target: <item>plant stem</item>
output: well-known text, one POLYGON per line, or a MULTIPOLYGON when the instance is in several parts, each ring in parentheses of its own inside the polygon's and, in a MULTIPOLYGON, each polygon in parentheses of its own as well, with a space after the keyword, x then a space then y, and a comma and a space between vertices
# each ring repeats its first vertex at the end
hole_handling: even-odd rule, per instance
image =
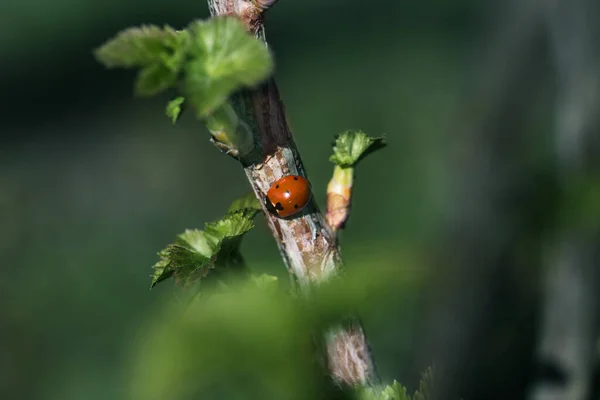
MULTIPOLYGON (((254 91, 242 91, 232 99, 232 104, 240 119, 246 122, 253 132, 256 146, 252 153, 239 157, 256 196, 261 200, 274 181, 288 174, 306 175, 301 158, 285 118, 284 106, 280 99, 275 81, 271 79, 254 91)), ((290 219, 279 218, 264 209, 268 225, 274 236, 291 277, 303 291, 338 274, 342 266, 342 259, 337 241, 315 202, 313 197, 301 214, 290 219)), ((368 384, 376 379, 373 364, 364 332, 359 322, 355 321, 347 326, 334 328, 326 335, 328 363, 330 374, 335 381, 348 385, 368 384)), ((237 15, 254 35, 264 40, 263 17, 261 7, 253 2, 241 0, 207 0, 212 15, 237 15)))
POLYGON ((343 167, 335 165, 333 175, 328 185, 327 192, 327 209, 326 218, 328 223, 336 233, 344 224, 348 217, 350 209, 351 195, 354 173, 354 167, 343 167))

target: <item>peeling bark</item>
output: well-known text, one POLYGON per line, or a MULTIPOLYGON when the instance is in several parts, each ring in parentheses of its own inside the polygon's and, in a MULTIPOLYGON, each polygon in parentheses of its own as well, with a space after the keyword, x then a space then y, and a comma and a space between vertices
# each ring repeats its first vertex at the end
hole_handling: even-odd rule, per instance
MULTIPOLYGON (((252 129, 255 137, 255 151, 240 160, 250 183, 257 197, 262 200, 272 183, 286 175, 293 174, 306 177, 306 172, 286 120, 284 107, 274 80, 270 79, 257 89, 236 94, 232 100, 238 114, 252 129)), ((301 288, 307 290, 315 284, 320 283, 337 274, 342 266, 342 259, 336 238, 320 211, 315 201, 312 197, 301 213, 288 218, 281 218, 271 213, 263 206, 268 225, 279 247, 280 252, 292 278, 301 288)), ((352 328, 334 328, 328 335, 327 345, 328 363, 332 378, 341 383, 351 385, 370 383, 375 374, 365 335, 357 321, 352 328), (360 355, 353 358, 347 355, 360 355)), ((241 0, 208 0, 211 15, 235 15, 243 21, 251 33, 264 40, 263 12, 276 2, 267 0, 256 2, 241 0)))

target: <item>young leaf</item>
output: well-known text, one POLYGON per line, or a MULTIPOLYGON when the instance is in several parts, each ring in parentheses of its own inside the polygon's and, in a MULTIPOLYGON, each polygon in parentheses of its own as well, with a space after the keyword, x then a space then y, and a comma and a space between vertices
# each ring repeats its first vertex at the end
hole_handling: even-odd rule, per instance
POLYGON ((408 395, 406 387, 394 380, 393 384, 389 385, 382 389, 361 387, 357 389, 357 400, 431 400, 430 388, 432 384, 433 374, 433 370, 430 366, 422 375, 420 382, 419 388, 412 396, 408 395))
POLYGON ((130 28, 122 32, 95 51, 96 59, 109 68, 119 67, 124 68, 139 68, 135 86, 135 93, 140 96, 152 96, 174 86, 177 82, 184 61, 188 43, 188 33, 184 31, 176 31, 172 28, 167 26, 163 28, 151 25, 130 28))
POLYGON ((144 67, 154 63, 159 62, 165 53, 169 53, 176 49, 178 44, 177 37, 179 33, 169 26, 162 28, 152 25, 143 25, 145 26, 128 28, 120 33, 114 38, 108 41, 94 52, 96 59, 108 68, 113 68, 118 67, 125 68, 144 67))
POLYGON ((180 96, 176 98, 168 102, 168 103, 165 110, 168 117, 171 119, 173 124, 175 124, 179 118, 180 115, 182 110, 182 105, 185 101, 184 97, 180 96))
POLYGON ((237 263, 239 256, 238 250, 242 236, 254 226, 252 219, 255 213, 247 210, 241 210, 232 213, 228 213, 224 218, 215 222, 206 224, 204 231, 198 230, 187 230, 178 236, 176 241, 158 254, 161 259, 154 265, 151 287, 155 286, 159 282, 173 276, 177 282, 184 286, 204 277, 216 266, 225 266, 229 264, 230 258, 233 263, 237 263))
POLYGON ((134 90, 136 95, 141 96, 149 97, 159 93, 175 85, 177 81, 177 71, 173 71, 169 69, 164 65, 159 63, 155 63, 144 68, 138 73, 135 84, 135 88, 134 90))
POLYGON ((244 262, 239 250, 243 235, 254 227, 253 219, 261 208, 252 192, 255 202, 251 199, 250 194, 235 200, 230 207, 227 213, 222 219, 206 224, 204 230, 188 230, 177 236, 176 241, 157 254, 161 258, 153 267, 151 288, 163 280, 174 277, 177 282, 183 286, 187 286, 197 280, 205 277, 214 269, 240 266, 244 262))
POLYGON ((419 390, 415 392, 413 396, 413 400, 431 400, 432 398, 431 392, 431 388, 433 384, 434 374, 434 367, 429 367, 422 375, 419 386, 419 390))
POLYGON ((244 209, 251 209, 257 212, 261 210, 261 205, 253 191, 249 191, 246 195, 240 197, 233 201, 228 210, 228 212, 232 212, 244 209))
POLYGON ((333 148, 334 154, 330 157, 330 161, 339 166, 344 168, 353 167, 363 158, 370 153, 385 146, 384 138, 380 137, 371 137, 360 131, 345 131, 338 135, 333 148))
POLYGON ((197 21, 191 24, 188 30, 190 37, 190 54, 191 60, 186 64, 184 85, 186 96, 196 109, 198 115, 203 118, 225 102, 232 93, 244 87, 252 87, 264 80, 273 72, 273 62, 271 56, 266 46, 247 32, 243 23, 234 17, 218 17, 207 21, 197 21))
POLYGON ((382 393, 381 400, 411 400, 409 395, 407 393, 407 389, 402 385, 398 382, 394 380, 393 384, 391 386, 387 386, 382 393))
POLYGON ((376 388, 364 388, 362 387, 357 390, 357 400, 411 400, 411 397, 407 393, 407 389, 396 381, 391 385, 386 386, 383 390, 379 390, 376 388))

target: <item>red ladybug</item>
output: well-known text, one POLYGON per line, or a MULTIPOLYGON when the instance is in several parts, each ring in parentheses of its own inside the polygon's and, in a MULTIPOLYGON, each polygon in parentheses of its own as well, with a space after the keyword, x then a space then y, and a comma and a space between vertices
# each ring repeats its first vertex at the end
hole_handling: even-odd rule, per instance
POLYGON ((311 187, 309 182, 304 177, 293 175, 288 175, 275 182, 269 189, 265 198, 265 204, 267 209, 271 212, 281 217, 287 217, 295 214, 301 211, 307 204, 311 196, 311 187))

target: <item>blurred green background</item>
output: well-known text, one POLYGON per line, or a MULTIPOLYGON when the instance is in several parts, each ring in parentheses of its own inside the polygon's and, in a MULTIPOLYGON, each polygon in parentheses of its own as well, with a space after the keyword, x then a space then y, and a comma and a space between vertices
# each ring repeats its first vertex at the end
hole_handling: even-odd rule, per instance
MULTIPOLYGON (((165 98, 145 100, 132 98, 132 72, 106 71, 92 58, 92 50, 121 29, 146 22, 183 27, 192 19, 209 15, 203 1, 170 2, 157 0, 101 1, 55 0, 4 1, 0 6, 0 88, 4 99, 0 114, 0 251, 4 277, 0 280, 1 316, 0 397, 8 399, 126 399, 130 350, 158 307, 183 294, 170 281, 149 292, 149 272, 158 252, 180 232, 220 217, 233 198, 250 189, 240 167, 209 144, 206 130, 188 115, 174 128, 164 114, 165 98)), ((371 135, 386 135, 389 147, 364 162, 357 171, 352 216, 340 240, 349 268, 367 268, 373 263, 418 269, 419 265, 401 261, 420 258, 442 224, 441 213, 451 182, 447 182, 445 151, 451 140, 449 127, 464 87, 472 78, 471 55, 482 32, 481 8, 476 1, 356 1, 281 0, 267 16, 267 36, 277 62, 276 76, 291 125, 321 208, 332 169, 328 159, 334 134, 347 129, 361 129, 371 135)), ((415 357, 415 320, 419 318, 420 296, 408 285, 370 315, 363 316, 381 377, 388 382, 395 378, 414 389, 420 373, 429 363, 415 357)), ((288 279, 275 245, 261 219, 256 229, 247 235, 242 248, 251 269, 288 279)), ((507 394, 514 387, 504 385, 507 394)))

